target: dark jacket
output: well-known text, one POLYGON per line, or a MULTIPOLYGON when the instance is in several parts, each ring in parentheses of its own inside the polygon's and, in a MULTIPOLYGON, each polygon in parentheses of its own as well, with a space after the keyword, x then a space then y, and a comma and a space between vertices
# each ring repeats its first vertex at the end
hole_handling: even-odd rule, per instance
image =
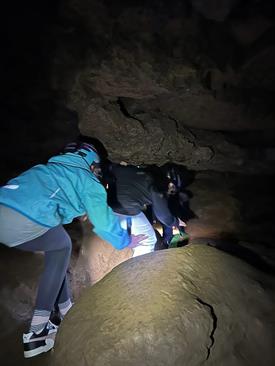
POLYGON ((167 226, 173 226, 178 224, 178 219, 172 215, 168 207, 168 203, 165 195, 154 188, 153 180, 150 174, 142 169, 132 166, 125 166, 113 164, 110 167, 111 174, 108 183, 109 188, 108 191, 108 200, 109 204, 115 212, 125 215, 133 216, 138 214, 145 209, 147 205, 151 205, 155 215, 160 222, 167 226))

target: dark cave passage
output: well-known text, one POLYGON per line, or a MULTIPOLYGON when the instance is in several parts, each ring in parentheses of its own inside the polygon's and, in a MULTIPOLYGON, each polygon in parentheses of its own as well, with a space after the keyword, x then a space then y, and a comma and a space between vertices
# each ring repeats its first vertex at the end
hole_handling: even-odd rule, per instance
MULTIPOLYGON (((100 366, 179 365, 197 366, 206 360, 210 365, 237 366, 275 365, 274 342, 275 204, 275 104, 275 8, 273 0, 178 0, 172 1, 123 0, 118 3, 107 0, 31 1, 26 3, 16 1, 3 3, 1 14, 1 128, 0 141, 1 167, 0 182, 3 187, 8 181, 37 164, 46 164, 51 157, 59 155, 66 144, 84 137, 97 147, 100 156, 116 164, 122 162, 152 175, 154 186, 168 201, 169 211, 188 225, 184 229, 187 239, 173 248, 132 258, 134 249, 117 250, 92 232, 92 223, 78 219, 76 215, 66 222, 65 227, 73 242, 68 278, 76 305, 60 327, 54 352, 26 361, 22 356, 21 336, 31 318, 37 291, 37 281, 43 269, 43 255, 39 253, 25 253, 0 244, 0 324, 2 328, 0 359, 4 366, 32 364, 100 366), (180 178, 180 185, 175 195, 167 196, 167 172, 173 169, 180 178), (74 332, 80 333, 76 344, 70 342, 74 332)), ((148 203, 142 209, 156 229, 163 233, 159 220, 148 203)), ((163 249, 169 246, 157 231, 157 249, 163 249)), ((34 186, 32 196, 38 194, 34 186)), ((136 199, 136 206, 144 204, 136 199)), ((79 217, 86 217, 81 209, 79 217)))

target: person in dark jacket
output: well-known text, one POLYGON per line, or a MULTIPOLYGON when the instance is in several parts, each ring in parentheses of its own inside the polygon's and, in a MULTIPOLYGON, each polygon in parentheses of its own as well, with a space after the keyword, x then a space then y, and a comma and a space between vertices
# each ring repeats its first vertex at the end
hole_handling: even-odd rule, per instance
POLYGON ((143 212, 149 204, 155 215, 160 222, 167 227, 171 228, 174 227, 185 226, 184 222, 171 214, 165 193, 158 190, 154 184, 152 176, 143 169, 129 165, 115 164, 108 162, 103 171, 103 178, 105 175, 105 183, 107 187, 108 197, 108 203, 120 219, 122 227, 135 235, 144 234, 147 238, 141 242, 138 246, 133 249, 133 257, 148 253, 153 251, 157 240, 155 232, 151 224, 143 212))
MULTIPOLYGON (((166 192, 168 202, 168 206, 173 214, 180 218, 184 223, 191 218, 195 217, 193 213, 189 207, 189 197, 186 191, 184 193, 183 188, 185 191, 185 180, 181 176, 180 172, 177 168, 173 166, 168 165, 163 167, 165 176, 164 181, 164 185, 167 187, 166 192)), ((163 237, 163 243, 166 248, 170 247, 172 238, 174 240, 177 238, 173 235, 173 229, 163 224, 162 223, 163 237)), ((181 226, 179 232, 177 236, 178 241, 177 246, 187 245, 189 239, 189 235, 185 231, 185 226, 181 226)))
POLYGON ((115 248, 120 249, 137 245, 144 238, 131 236, 120 225, 120 221, 107 204, 107 197, 105 189, 95 174, 96 168, 99 163, 99 156, 92 145, 81 143, 67 146, 65 153, 50 159, 47 164, 35 166, 10 181, 0 189, 0 242, 8 246, 31 252, 42 250, 45 254, 45 267, 40 280, 34 313, 29 331, 23 335, 24 357, 31 357, 50 350, 54 344, 54 337, 58 329, 49 319, 51 313, 57 305, 62 319, 72 305, 66 273, 68 268, 71 251, 71 240, 62 225, 70 223, 75 218, 86 214, 94 226, 94 231, 98 236, 112 244, 115 248))

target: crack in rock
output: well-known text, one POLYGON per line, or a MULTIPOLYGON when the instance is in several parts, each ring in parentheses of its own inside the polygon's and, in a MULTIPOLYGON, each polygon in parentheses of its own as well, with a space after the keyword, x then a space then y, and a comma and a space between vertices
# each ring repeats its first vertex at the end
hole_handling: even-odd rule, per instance
POLYGON ((178 120, 169 115, 167 117, 175 123, 176 131, 179 135, 180 133, 180 126, 178 120))
POLYGON ((128 118, 133 119, 139 122, 143 129, 145 129, 144 123, 142 121, 135 117, 131 115, 130 114, 124 104, 122 100, 122 98, 118 97, 117 101, 118 107, 119 105, 120 110, 125 117, 128 118))
POLYGON ((165 142, 165 137, 162 137, 158 145, 158 149, 154 152, 153 153, 154 156, 158 156, 157 155, 162 149, 165 142))
POLYGON ((208 307, 209 310, 213 321, 213 326, 212 330, 210 334, 211 343, 207 348, 207 355, 206 360, 208 360, 210 356, 211 350, 215 342, 214 334, 217 328, 217 320, 218 320, 214 310, 213 306, 205 302, 201 299, 197 297, 196 299, 198 303, 202 304, 204 306, 208 307))

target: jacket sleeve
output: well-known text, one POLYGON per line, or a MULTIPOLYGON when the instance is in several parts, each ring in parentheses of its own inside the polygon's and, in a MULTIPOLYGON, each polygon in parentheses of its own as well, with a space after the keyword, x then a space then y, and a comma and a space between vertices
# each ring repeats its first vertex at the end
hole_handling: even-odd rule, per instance
POLYGON ((158 220, 165 225, 169 227, 176 226, 178 226, 178 219, 172 215, 169 209, 167 200, 165 196, 161 193, 153 189, 151 190, 152 200, 152 208, 158 220))
POLYGON ((128 246, 131 240, 131 239, 126 230, 122 229, 120 225, 120 221, 118 217, 114 215, 112 210, 107 204, 107 196, 106 192, 104 188, 100 183, 93 180, 93 182, 89 181, 90 185, 86 184, 82 199, 83 204, 86 210, 88 216, 90 220, 94 227, 94 232, 102 239, 107 241, 111 244, 117 249, 122 249, 128 246))

